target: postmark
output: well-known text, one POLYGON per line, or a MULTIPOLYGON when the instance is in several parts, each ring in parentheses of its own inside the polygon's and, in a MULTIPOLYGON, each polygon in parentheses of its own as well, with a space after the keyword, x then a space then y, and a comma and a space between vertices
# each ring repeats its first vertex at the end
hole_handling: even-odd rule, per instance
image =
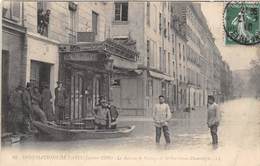
POLYGON ((225 40, 226 44, 233 44, 250 45, 254 45, 260 43, 260 3, 258 2, 229 2, 226 6, 224 12, 224 28, 226 37, 225 40))

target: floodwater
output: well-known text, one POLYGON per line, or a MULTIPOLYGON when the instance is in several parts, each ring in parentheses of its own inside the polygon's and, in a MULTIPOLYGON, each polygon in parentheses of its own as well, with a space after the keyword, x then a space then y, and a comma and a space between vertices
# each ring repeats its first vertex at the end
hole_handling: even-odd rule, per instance
POLYGON ((155 144, 155 129, 151 119, 125 117, 120 120, 119 126, 130 125, 135 125, 136 127, 134 131, 129 137, 108 139, 72 141, 62 142, 41 141, 33 140, 7 147, 4 151, 17 150, 27 152, 32 151, 36 151, 40 153, 51 152, 58 154, 85 154, 76 161, 87 161, 91 162, 119 160, 133 162, 140 161, 138 163, 147 162, 154 166, 161 161, 175 163, 180 163, 183 165, 218 165, 236 166, 240 165, 255 166, 260 166, 260 101, 250 98, 244 98, 230 101, 220 105, 221 115, 221 123, 219 129, 219 145, 217 148, 212 146, 209 130, 206 125, 206 110, 204 109, 187 112, 179 112, 173 114, 174 118, 169 124, 170 133, 172 142, 170 146, 165 146, 164 138, 162 133, 160 146, 155 144), (100 154, 107 154, 102 158, 105 160, 99 160, 100 154))

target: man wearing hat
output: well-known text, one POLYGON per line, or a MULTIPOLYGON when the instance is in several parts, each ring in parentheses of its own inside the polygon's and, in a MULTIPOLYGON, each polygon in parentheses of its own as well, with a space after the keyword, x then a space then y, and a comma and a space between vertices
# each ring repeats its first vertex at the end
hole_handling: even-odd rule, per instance
POLYGON ((65 112, 65 105, 67 96, 66 95, 66 91, 64 87, 63 88, 63 83, 61 81, 57 81, 57 85, 58 85, 55 89, 55 109, 56 119, 56 123, 58 123, 61 121, 59 120, 64 120, 65 112))
POLYGON ((9 100, 9 102, 11 107, 12 125, 12 130, 14 134, 23 133, 24 133, 24 126, 23 119, 24 121, 23 112, 23 104, 22 99, 23 87, 20 85, 15 88, 15 89, 11 94, 9 100))
POLYGON ((99 101, 99 105, 94 109, 95 119, 95 124, 97 127, 97 129, 102 129, 111 128, 111 119, 110 115, 111 117, 109 110, 108 105, 104 97, 100 97, 99 101))

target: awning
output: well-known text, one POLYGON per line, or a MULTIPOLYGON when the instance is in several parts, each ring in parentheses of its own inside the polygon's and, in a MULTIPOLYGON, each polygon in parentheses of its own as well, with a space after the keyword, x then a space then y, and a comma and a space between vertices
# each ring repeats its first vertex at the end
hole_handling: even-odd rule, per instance
POLYGON ((160 79, 163 79, 169 81, 174 81, 174 78, 166 75, 164 74, 158 73, 153 71, 149 71, 150 76, 160 79))

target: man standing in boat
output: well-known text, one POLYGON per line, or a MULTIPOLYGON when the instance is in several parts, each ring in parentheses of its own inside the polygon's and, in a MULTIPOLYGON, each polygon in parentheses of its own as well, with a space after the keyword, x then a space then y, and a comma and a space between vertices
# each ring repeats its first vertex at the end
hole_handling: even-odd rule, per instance
POLYGON ((57 81, 58 87, 55 88, 55 111, 56 119, 56 123, 58 123, 62 120, 64 120, 65 112, 65 105, 67 96, 66 95, 66 91, 61 81, 57 81))
POLYGON ((168 104, 165 103, 165 99, 163 95, 160 95, 159 98, 159 104, 156 104, 153 111, 153 118, 156 130, 156 143, 158 144, 160 143, 161 131, 162 129, 164 134, 165 140, 167 145, 170 144, 170 135, 168 127, 168 122, 171 118, 171 112, 168 104))
POLYGON ((95 125, 97 128, 98 129, 102 129, 111 128, 111 117, 108 105, 104 97, 100 97, 99 105, 94 109, 95 121, 95 125))

